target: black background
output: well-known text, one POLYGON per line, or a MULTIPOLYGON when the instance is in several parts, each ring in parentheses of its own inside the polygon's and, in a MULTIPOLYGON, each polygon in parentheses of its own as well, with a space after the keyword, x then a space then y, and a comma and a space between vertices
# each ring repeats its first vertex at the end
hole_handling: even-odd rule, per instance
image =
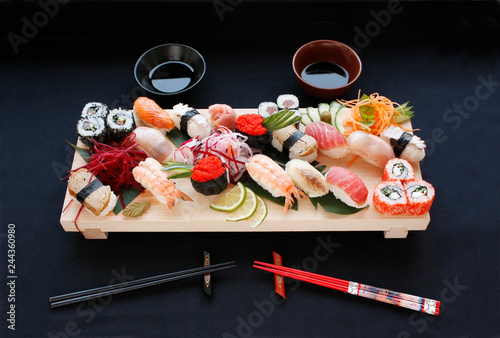
POLYGON ((499 2, 398 2, 389 16, 388 2, 282 1, 103 1, 73 1, 55 6, 55 1, 0 1, 1 43, 0 78, 1 127, 0 240, 0 336, 18 337, 116 337, 247 336, 266 337, 492 337, 500 335, 499 214, 498 144, 500 117, 499 2), (76 141, 75 124, 86 101, 100 101, 116 107, 130 108, 135 97, 147 94, 138 87, 133 76, 134 63, 143 52, 156 45, 173 42, 188 44, 202 53, 208 65, 205 77, 193 90, 175 97, 152 97, 164 108, 182 102, 201 109, 215 103, 226 103, 236 108, 252 108, 283 93, 298 94, 303 108, 321 102, 303 93, 294 80, 291 64, 293 54, 303 43, 322 38, 342 41, 357 49, 363 63, 363 74, 345 98, 355 98, 359 89, 367 93, 377 92, 399 103, 410 101, 416 112, 413 124, 428 144, 428 155, 421 163, 424 178, 435 186, 437 193, 427 231, 411 232, 406 239, 384 239, 382 232, 280 233, 111 233, 107 240, 86 240, 80 233, 66 233, 58 223, 67 182, 62 180, 71 163, 73 153, 65 140, 76 141), (433 317, 311 285, 288 283, 286 303, 272 304, 273 276, 251 268, 252 260, 270 261, 272 250, 279 252, 287 265, 311 269, 319 273, 441 300, 441 316, 433 317), (214 262, 237 260, 238 268, 215 274, 213 300, 203 294, 199 278, 114 296, 99 303, 85 303, 51 310, 48 296, 104 285, 116 280, 116 275, 138 278, 201 265, 203 249, 210 251, 214 262), (7 330, 7 224, 16 224, 16 331, 7 330), (328 255, 319 260, 313 257, 323 242, 332 243, 328 255), (31 36, 16 46, 8 38, 30 32, 31 36), (42 15, 46 3, 51 3, 50 14, 42 15), (27 32, 26 22, 40 25, 27 32))

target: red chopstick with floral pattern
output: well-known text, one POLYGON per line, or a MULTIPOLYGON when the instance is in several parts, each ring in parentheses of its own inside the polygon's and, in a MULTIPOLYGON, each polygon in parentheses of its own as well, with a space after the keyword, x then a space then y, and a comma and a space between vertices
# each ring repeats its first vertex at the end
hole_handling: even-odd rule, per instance
POLYGON ((436 300, 426 298, 388 290, 359 283, 326 276, 300 270, 262 262, 254 261, 253 267, 266 271, 313 284, 333 289, 340 291, 390 304, 409 309, 437 316, 440 309, 440 302, 436 300))

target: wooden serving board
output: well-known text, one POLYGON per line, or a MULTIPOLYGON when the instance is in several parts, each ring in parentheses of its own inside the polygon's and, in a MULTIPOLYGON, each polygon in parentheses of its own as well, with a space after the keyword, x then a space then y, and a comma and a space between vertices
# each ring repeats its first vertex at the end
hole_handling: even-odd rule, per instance
MULTIPOLYGON (((125 217, 120 212, 117 216, 112 212, 105 216, 97 217, 85 210, 81 211, 75 226, 75 219, 81 207, 80 203, 74 202, 66 208, 71 199, 67 189, 60 220, 61 224, 65 231, 80 231, 87 239, 106 239, 109 232, 287 232, 332 231, 383 231, 385 238, 405 238, 409 231, 425 230, 430 222, 429 213, 418 216, 399 215, 395 216, 380 214, 371 203, 374 188, 382 180, 382 170, 358 158, 349 168, 363 180, 369 191, 369 207, 357 213, 349 215, 341 215, 324 212, 319 205, 317 211, 309 200, 298 201, 298 211, 290 210, 284 215, 282 206, 267 200, 268 214, 262 224, 256 228, 251 228, 247 221, 227 222, 225 213, 212 210, 209 205, 221 195, 205 196, 196 192, 193 188, 189 178, 175 179, 176 186, 194 200, 193 202, 178 201, 172 211, 157 201, 152 194, 147 191, 138 196, 135 201, 148 201, 152 204, 144 215, 133 218, 125 217)), ((333 165, 346 167, 353 155, 340 160, 334 160, 320 153, 316 161, 329 167, 333 165)), ((81 167, 86 161, 75 151, 72 169, 81 167)), ((422 179, 420 164, 413 164, 416 177, 422 179)), ((234 109, 238 113, 256 113, 257 109, 234 109)), ((411 121, 403 123, 404 127, 411 128, 411 121)), ((197 109, 202 114, 208 114, 207 109, 197 109)))

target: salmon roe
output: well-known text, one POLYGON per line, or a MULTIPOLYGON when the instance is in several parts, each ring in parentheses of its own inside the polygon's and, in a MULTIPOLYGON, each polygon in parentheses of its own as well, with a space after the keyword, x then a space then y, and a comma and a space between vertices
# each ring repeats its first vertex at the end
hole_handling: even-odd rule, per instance
POLYGON ((264 118, 259 114, 243 114, 238 117, 236 124, 236 128, 240 131, 252 136, 257 136, 265 134, 268 130, 262 125, 264 118))
POLYGON ((204 182, 219 178, 221 176, 225 173, 226 169, 223 165, 221 159, 215 156, 209 156, 202 159, 195 165, 191 171, 192 173, 191 178, 195 181, 200 182, 204 182))

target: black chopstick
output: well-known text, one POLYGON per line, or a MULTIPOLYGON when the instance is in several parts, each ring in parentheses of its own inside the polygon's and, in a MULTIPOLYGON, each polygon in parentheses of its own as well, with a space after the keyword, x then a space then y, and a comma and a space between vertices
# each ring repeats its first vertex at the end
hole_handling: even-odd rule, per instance
POLYGON ((235 261, 232 261, 204 267, 200 267, 161 275, 144 278, 137 280, 101 287, 70 293, 52 297, 49 298, 50 304, 52 308, 75 303, 95 298, 102 297, 156 285, 169 282, 214 272, 236 267, 235 261))

